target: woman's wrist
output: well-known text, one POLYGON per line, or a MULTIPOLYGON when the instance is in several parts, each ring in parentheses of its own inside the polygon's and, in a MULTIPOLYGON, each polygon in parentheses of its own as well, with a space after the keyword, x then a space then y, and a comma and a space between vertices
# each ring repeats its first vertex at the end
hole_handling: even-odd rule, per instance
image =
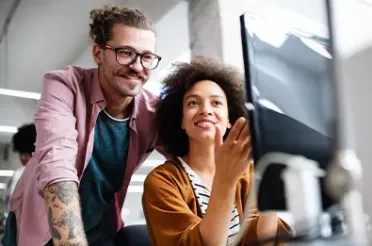
POLYGON ((233 179, 224 174, 218 174, 216 173, 214 178, 213 181, 213 186, 217 186, 219 190, 220 189, 221 189, 227 192, 235 191, 238 180, 239 179, 233 179))
MULTIPOLYGON (((264 242, 269 239, 273 239, 276 237, 278 228, 278 218, 276 213, 263 213, 258 216, 257 230, 257 236, 259 241, 264 242)), ((264 244, 265 246, 268 245, 272 245, 273 241, 271 241, 271 243, 264 244)))

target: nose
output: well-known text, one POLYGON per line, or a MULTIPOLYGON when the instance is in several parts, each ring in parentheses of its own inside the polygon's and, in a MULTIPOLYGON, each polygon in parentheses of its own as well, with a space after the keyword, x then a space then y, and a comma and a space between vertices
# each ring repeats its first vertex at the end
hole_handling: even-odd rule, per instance
POLYGON ((209 104, 211 103, 203 103, 201 107, 200 108, 200 114, 203 115, 212 115, 213 110, 212 109, 212 105, 209 104))
POLYGON ((129 65, 130 68, 138 73, 143 71, 143 67, 141 63, 140 58, 138 55, 137 57, 133 64, 129 65))

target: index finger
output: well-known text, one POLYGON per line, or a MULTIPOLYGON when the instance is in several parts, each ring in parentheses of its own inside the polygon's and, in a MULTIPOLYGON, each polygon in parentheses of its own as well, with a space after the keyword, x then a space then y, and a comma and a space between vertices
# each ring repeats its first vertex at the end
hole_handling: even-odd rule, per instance
POLYGON ((223 138, 220 127, 216 125, 215 128, 215 147, 218 148, 223 144, 223 138))
POLYGON ((246 120, 244 117, 239 117, 235 122, 232 128, 227 137, 225 142, 232 142, 236 141, 239 136, 241 132, 243 127, 245 126, 246 120))

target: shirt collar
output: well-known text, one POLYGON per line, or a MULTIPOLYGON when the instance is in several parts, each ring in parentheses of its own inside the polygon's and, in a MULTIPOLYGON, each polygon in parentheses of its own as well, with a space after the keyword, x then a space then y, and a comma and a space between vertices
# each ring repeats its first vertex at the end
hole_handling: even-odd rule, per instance
POLYGON ((93 75, 92 73, 91 82, 90 80, 91 85, 90 102, 92 103, 96 103, 100 102, 105 101, 102 90, 99 80, 98 71, 98 67, 96 70, 95 68, 93 75))

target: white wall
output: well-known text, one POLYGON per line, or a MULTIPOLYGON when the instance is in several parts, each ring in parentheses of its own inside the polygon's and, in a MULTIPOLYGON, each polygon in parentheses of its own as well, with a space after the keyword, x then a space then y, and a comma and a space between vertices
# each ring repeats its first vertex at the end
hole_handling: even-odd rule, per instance
POLYGON ((4 169, 8 167, 8 162, 7 164, 4 160, 5 144, 0 144, 0 165, 2 169, 4 169))
POLYGON ((26 99, 14 97, 0 95, 0 125, 13 126, 17 127, 22 124, 32 122, 36 109, 36 100, 26 99))
MULTIPOLYGON (((7 150, 6 151, 5 144, 0 144, 0 169, 5 170, 12 170, 17 169, 21 167, 21 164, 19 160, 18 154, 14 153, 11 146, 7 146, 7 150), (7 160, 4 160, 5 150, 7 153, 7 160)), ((7 183, 10 177, 8 177, 0 176, 0 186, 2 186, 7 183)), ((0 194, 1 196, 1 192, 0 194)), ((1 207, 1 203, 0 205, 1 207)))
POLYGON ((372 181, 370 177, 372 174, 372 153, 371 155, 372 123, 371 108, 372 102, 371 98, 372 84, 371 82, 372 74, 371 66, 372 62, 372 29, 369 27, 372 22, 372 7, 357 1, 347 0, 335 0, 335 25, 337 40, 336 45, 341 56, 340 73, 340 77, 346 86, 345 91, 345 104, 350 108, 346 108, 350 122, 350 126, 353 131, 351 135, 354 141, 350 146, 355 148, 358 156, 362 163, 364 180, 362 188, 365 210, 372 217, 372 198, 370 190, 372 186, 372 181))
POLYGON ((0 169, 9 170, 13 170, 21 167, 21 165, 18 154, 14 152, 13 153, 12 146, 8 144, 0 144, 0 169), (6 149, 6 145, 8 145, 7 148, 7 154, 4 153, 6 149), (4 155, 7 155, 7 159, 5 161, 4 159, 4 155))
POLYGON ((6 47, 6 42, 4 41, 0 43, 0 88, 2 88, 6 86, 6 56, 7 52, 6 47))

